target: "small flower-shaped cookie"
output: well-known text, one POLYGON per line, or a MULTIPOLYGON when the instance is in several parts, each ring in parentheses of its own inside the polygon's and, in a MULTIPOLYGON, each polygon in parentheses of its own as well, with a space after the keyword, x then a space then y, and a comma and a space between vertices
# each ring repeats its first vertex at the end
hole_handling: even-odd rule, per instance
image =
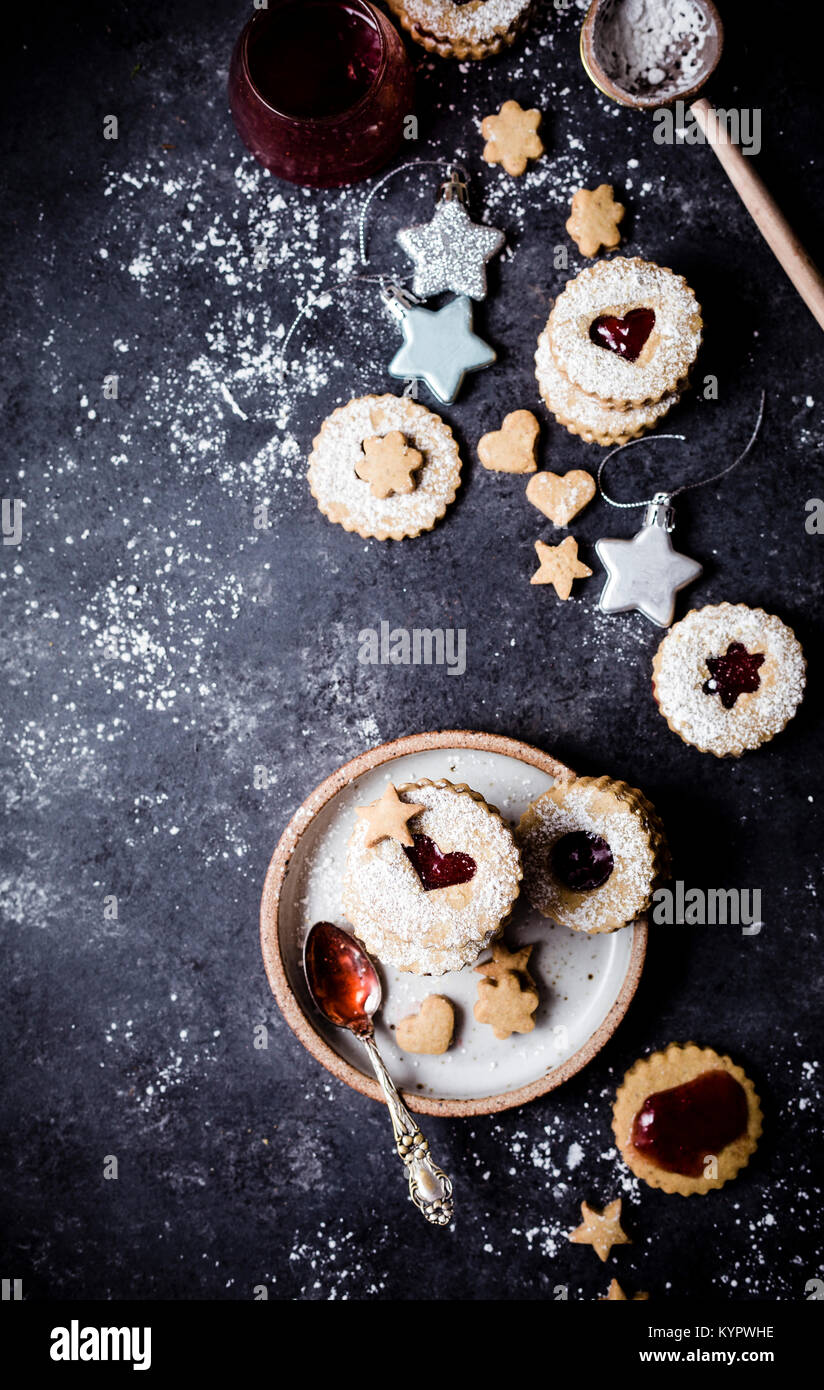
POLYGON ((370 484, 372 495, 380 499, 385 499, 394 494, 405 494, 413 491, 415 484, 413 475, 423 462, 423 456, 418 450, 409 447, 403 434, 396 429, 383 437, 367 439, 363 445, 363 458, 356 463, 355 470, 358 477, 370 484))
POLYGON ((528 161, 537 159, 544 153, 544 146, 537 133, 542 117, 538 109, 524 110, 515 100, 507 100, 500 108, 498 114, 485 117, 482 124, 482 133, 487 143, 483 151, 483 158, 489 164, 499 164, 511 175, 517 177, 525 172, 528 161))
POLYGON ((624 216, 625 207, 614 199, 613 186, 603 184, 594 190, 579 189, 572 197, 571 214, 566 223, 566 231, 576 243, 581 254, 590 258, 595 257, 600 249, 611 250, 620 245, 621 237, 618 226, 624 216))
POLYGON ((496 1039, 505 1040, 514 1032, 521 1034, 532 1031, 535 1026, 534 1014, 538 1006, 539 996, 535 983, 527 968, 532 948, 532 944, 511 953, 502 942, 496 942, 492 948, 492 960, 476 967, 476 972, 484 976, 478 985, 478 998, 474 1006, 474 1015, 477 1021, 492 1026, 496 1039))

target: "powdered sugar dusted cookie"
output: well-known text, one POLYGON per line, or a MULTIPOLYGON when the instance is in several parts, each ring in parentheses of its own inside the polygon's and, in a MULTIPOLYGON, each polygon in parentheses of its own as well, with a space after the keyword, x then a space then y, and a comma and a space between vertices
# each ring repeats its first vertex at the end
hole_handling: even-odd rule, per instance
POLYGON ((547 326, 550 349, 557 366, 575 386, 619 410, 661 400, 664 395, 680 390, 686 383, 701 342, 702 322, 700 307, 685 279, 671 270, 642 259, 614 257, 582 270, 565 288, 552 309, 547 326))
POLYGON ((747 606, 724 603, 691 611, 666 634, 653 661, 653 694, 670 728, 686 742, 717 756, 737 756, 762 744, 781 731, 796 712, 805 689, 805 658, 794 632, 776 616, 747 606))
POLYGON ((640 791, 606 777, 597 778, 581 777, 564 784, 557 783, 526 810, 516 833, 523 855, 525 892, 536 910, 573 930, 595 933, 610 932, 631 923, 649 908, 654 890, 668 871, 669 857, 663 827, 654 809, 640 791))
POLYGON ((441 56, 462 59, 481 59, 496 53, 512 43, 527 23, 535 0, 387 0, 388 6, 411 36, 427 50, 441 56))
POLYGON ((308 468, 309 487, 322 513, 330 520, 366 538, 389 539, 413 537, 432 528, 454 499, 460 482, 461 459, 450 427, 435 413, 408 397, 389 395, 356 398, 330 415, 315 438, 308 468), (370 460, 382 463, 378 474, 370 466, 370 460), (381 496, 375 496, 375 477, 379 478, 381 496))
POLYGON ((618 410, 574 385, 555 362, 550 347, 548 332, 545 328, 539 338, 535 360, 537 380, 542 399, 561 425, 584 440, 607 446, 616 446, 638 437, 657 424, 680 399, 680 392, 667 392, 655 403, 618 410))
POLYGON ((402 799, 424 806, 409 822, 414 844, 408 847, 389 837, 367 847, 368 825, 360 818, 349 841, 343 887, 344 914, 369 952, 385 963, 416 974, 440 975, 473 962, 500 932, 519 892, 522 873, 520 855, 512 832, 495 809, 466 785, 425 779, 398 789, 402 799))

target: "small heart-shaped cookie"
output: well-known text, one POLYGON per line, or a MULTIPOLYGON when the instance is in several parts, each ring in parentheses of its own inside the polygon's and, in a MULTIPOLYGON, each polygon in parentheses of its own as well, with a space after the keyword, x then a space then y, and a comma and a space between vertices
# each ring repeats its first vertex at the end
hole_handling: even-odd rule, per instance
POLYGON ((504 420, 501 429, 484 435, 478 443, 478 455, 484 467, 491 470, 512 473, 531 473, 536 470, 535 449, 540 427, 536 417, 528 410, 518 410, 507 415, 504 420))
POLYGON ((562 476, 548 471, 539 473, 529 480, 526 491, 527 499, 558 527, 565 527, 592 499, 596 490, 595 482, 591 474, 584 470, 573 470, 562 476))
POLYGON ((438 1055, 445 1053, 451 1044, 454 1026, 454 1009, 449 1000, 439 995, 430 995, 425 998, 418 1013, 402 1020, 397 1024, 396 1035, 398 1045, 403 1051, 417 1054, 438 1055))

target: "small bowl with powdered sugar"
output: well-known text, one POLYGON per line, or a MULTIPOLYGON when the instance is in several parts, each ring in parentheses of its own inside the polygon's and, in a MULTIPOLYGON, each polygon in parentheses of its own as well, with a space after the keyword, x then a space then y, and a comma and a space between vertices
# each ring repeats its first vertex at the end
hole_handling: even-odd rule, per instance
POLYGON ((581 54, 586 72, 604 94, 621 104, 648 109, 662 106, 678 100, 689 101, 707 81, 720 59, 723 41, 723 26, 712 0, 593 0, 581 33, 581 54))

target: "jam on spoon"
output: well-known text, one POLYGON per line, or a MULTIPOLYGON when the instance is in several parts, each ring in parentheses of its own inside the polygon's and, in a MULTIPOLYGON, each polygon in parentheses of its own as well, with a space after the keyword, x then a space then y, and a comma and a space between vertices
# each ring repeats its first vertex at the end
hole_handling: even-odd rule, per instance
POLYGON ((569 832, 556 842, 551 851, 551 864, 553 875, 572 891, 591 891, 605 883, 613 871, 614 861, 609 845, 602 837, 583 831, 569 832))
POLYGON ((631 362, 637 360, 655 324, 655 312, 648 308, 638 308, 629 311, 624 317, 609 315, 601 315, 590 324, 589 337, 594 344, 610 351, 631 362))
POLYGON ((364 1046, 384 1095, 392 1123, 397 1150, 407 1170, 411 1200, 431 1224, 445 1226, 451 1222, 453 1210, 451 1181, 432 1160, 428 1144, 397 1091, 374 1041, 373 1017, 381 1005, 382 991, 379 975, 370 957, 355 937, 330 922, 320 921, 310 929, 304 947, 304 973, 313 1003, 328 1021, 353 1033, 364 1046))
POLYGON ((745 1091, 738 1081, 724 1069, 704 1071, 689 1082, 653 1094, 646 1098, 633 1121, 631 1140, 634 1147, 661 1169, 691 1177, 702 1177, 707 1156, 717 1156, 722 1149, 746 1132, 748 1123, 748 1105, 745 1091))
POLYGON ((405 852, 417 873, 425 892, 468 882, 475 874, 477 869, 476 861, 467 854, 458 851, 443 854, 431 838, 423 834, 413 834, 413 846, 405 847, 405 852))
POLYGON ((372 1017, 381 1003, 381 987, 377 973, 369 957, 353 936, 330 923, 322 922, 312 928, 307 938, 304 954, 305 971, 314 1002, 327 1019, 337 1026, 351 1029, 358 1037, 373 1033, 372 1017))
POLYGON ((738 642, 731 642, 725 655, 706 658, 706 664, 711 674, 702 687, 704 694, 718 694, 725 709, 733 708, 739 695, 758 691, 760 684, 759 670, 765 659, 764 654, 749 654, 744 645, 738 642))

